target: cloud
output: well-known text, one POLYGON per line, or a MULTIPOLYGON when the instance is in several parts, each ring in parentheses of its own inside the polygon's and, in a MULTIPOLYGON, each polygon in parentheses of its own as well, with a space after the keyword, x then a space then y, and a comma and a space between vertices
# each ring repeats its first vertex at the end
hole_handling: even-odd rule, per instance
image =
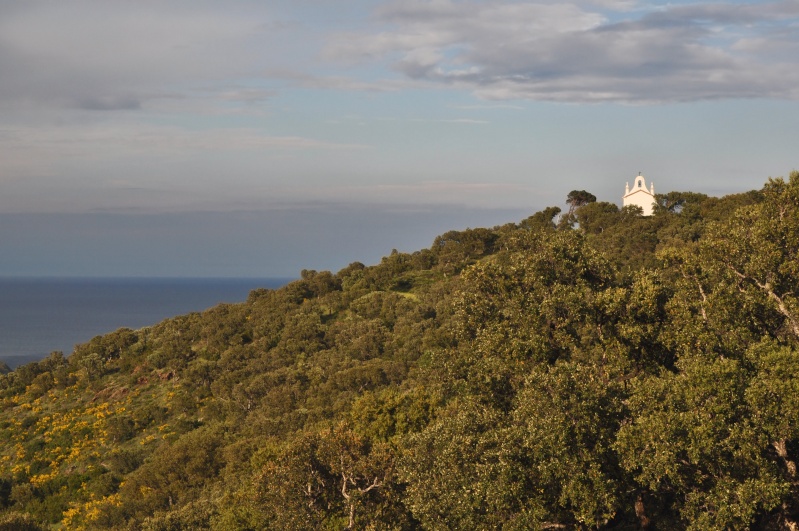
POLYGON ((256 88, 250 88, 238 87, 222 92, 220 95, 222 99, 229 102, 242 103, 249 105, 253 105, 262 103, 271 99, 276 95, 275 91, 256 88))
POLYGON ((0 20, 0 108, 8 110, 51 108, 97 111, 138 111, 178 104, 178 100, 199 100, 203 104, 260 106, 291 87, 345 91, 392 92, 413 87, 450 87, 471 92, 487 100, 523 99, 576 102, 614 101, 633 103, 688 101, 730 98, 799 98, 799 2, 792 0, 769 2, 715 2, 655 4, 624 0, 578 0, 571 2, 500 0, 403 0, 356 2, 344 1, 336 7, 316 6, 311 1, 237 2, 220 7, 216 2, 176 0, 169 2, 107 0, 103 2, 42 0, 35 3, 1 3, 0 20), (371 5, 371 17, 363 11, 371 5))
POLYGON ((123 96, 102 97, 90 96, 76 101, 78 107, 85 110, 137 110, 141 108, 141 102, 138 98, 130 96, 123 96))
POLYGON ((154 161, 165 160, 190 160, 195 156, 208 153, 233 154, 258 153, 265 157, 270 151, 277 156, 284 156, 288 153, 295 152, 369 149, 366 145, 329 141, 309 137, 269 135, 255 129, 241 128, 222 128, 202 130, 193 130, 179 127, 121 123, 89 126, 81 124, 46 128, 27 126, 0 127, 0 159, 5 172, 0 174, 0 181, 47 175, 57 175, 72 163, 95 165, 101 161, 126 160, 154 161))
POLYGON ((355 197, 359 203, 370 204, 381 204, 385 206, 403 204, 415 204, 423 208, 432 205, 469 205, 476 207, 488 208, 503 205, 509 207, 518 207, 518 197, 535 198, 540 192, 533 185, 504 182, 421 181, 402 183, 355 185, 341 185, 306 188, 297 187, 291 190, 292 195, 309 198, 320 201, 329 202, 352 201, 355 197))
POLYGON ((481 120, 469 118, 434 119, 426 118, 384 118, 383 121, 398 122, 432 123, 453 124, 476 125, 483 125, 491 123, 486 120, 481 120))
POLYGON ((44 0, 28 6, 3 10, 0 24, 0 105, 43 105, 94 110, 136 110, 150 99, 160 97, 173 86, 187 91, 190 86, 225 80, 230 76, 243 75, 253 67, 256 50, 246 47, 247 42, 259 34, 261 22, 251 19, 239 10, 212 9, 200 2, 188 5, 183 2, 91 2, 79 0, 68 3, 44 0))
POLYGON ((433 0, 405 0, 384 5, 376 14, 382 25, 379 31, 343 32, 332 37, 326 52, 331 59, 385 61, 404 78, 469 90, 487 100, 525 99, 576 102, 613 101, 631 103, 675 102, 730 98, 799 98, 799 3, 794 1, 746 4, 729 3, 671 4, 661 7, 601 4, 534 3, 433 0))

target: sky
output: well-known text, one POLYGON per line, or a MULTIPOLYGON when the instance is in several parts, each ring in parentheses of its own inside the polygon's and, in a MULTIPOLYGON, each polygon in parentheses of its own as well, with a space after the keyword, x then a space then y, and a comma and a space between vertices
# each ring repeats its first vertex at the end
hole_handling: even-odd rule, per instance
POLYGON ((516 222, 550 205, 562 206, 570 190, 586 189, 602 200, 620 204, 625 184, 641 172, 658 192, 688 190, 717 196, 760 188, 769 177, 786 176, 799 165, 799 1, 650 2, 610 0, 564 2, 493 0, 269 0, 156 0, 0 0, 0 276, 141 276, 292 277, 302 269, 337 270, 352 262, 375 263, 394 249, 410 252, 429 246, 436 235, 451 230, 516 222))

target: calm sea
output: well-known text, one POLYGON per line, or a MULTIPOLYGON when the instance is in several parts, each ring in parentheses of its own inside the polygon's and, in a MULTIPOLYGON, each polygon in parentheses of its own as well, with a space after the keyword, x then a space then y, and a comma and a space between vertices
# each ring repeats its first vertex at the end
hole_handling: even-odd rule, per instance
POLYGON ((249 291, 256 288, 278 288, 293 279, 34 279, 28 278, 20 279, 0 278, 0 360, 12 367, 44 358, 52 351, 61 351, 67 356, 76 344, 85 342, 98 335, 110 332, 122 327, 136 329, 154 324, 168 317, 204 310, 222 302, 234 303, 246 300, 249 291))

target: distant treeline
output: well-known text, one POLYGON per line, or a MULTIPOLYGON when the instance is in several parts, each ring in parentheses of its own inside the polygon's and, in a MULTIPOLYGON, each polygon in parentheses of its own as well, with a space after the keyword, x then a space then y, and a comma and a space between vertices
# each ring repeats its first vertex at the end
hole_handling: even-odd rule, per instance
POLYGON ((0 377, 0 530, 73 529, 183 530, 340 529, 436 530, 617 529, 798 529, 799 512, 799 172, 787 179, 770 179, 761 190, 717 198, 682 191, 658 195, 654 216, 643 217, 638 207, 619 208, 582 190, 569 193, 567 212, 552 206, 518 223, 444 233, 427 249, 408 254, 395 251, 371 268, 357 262, 336 273, 303 270, 301 279, 277 290, 254 290, 246 301, 169 319, 142 330, 121 329, 78 346, 67 358, 59 352, 0 377))

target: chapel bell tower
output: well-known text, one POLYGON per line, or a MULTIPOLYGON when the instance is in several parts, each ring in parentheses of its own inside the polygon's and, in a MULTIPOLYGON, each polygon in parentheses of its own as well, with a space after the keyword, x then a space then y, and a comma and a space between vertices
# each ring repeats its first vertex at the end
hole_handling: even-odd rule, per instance
POLYGON ((650 216, 653 212, 653 203, 655 203, 655 197, 654 186, 653 182, 648 190, 644 178, 639 171, 639 175, 635 178, 632 189, 627 181, 625 191, 623 198, 623 206, 634 205, 643 208, 643 216, 650 216))

